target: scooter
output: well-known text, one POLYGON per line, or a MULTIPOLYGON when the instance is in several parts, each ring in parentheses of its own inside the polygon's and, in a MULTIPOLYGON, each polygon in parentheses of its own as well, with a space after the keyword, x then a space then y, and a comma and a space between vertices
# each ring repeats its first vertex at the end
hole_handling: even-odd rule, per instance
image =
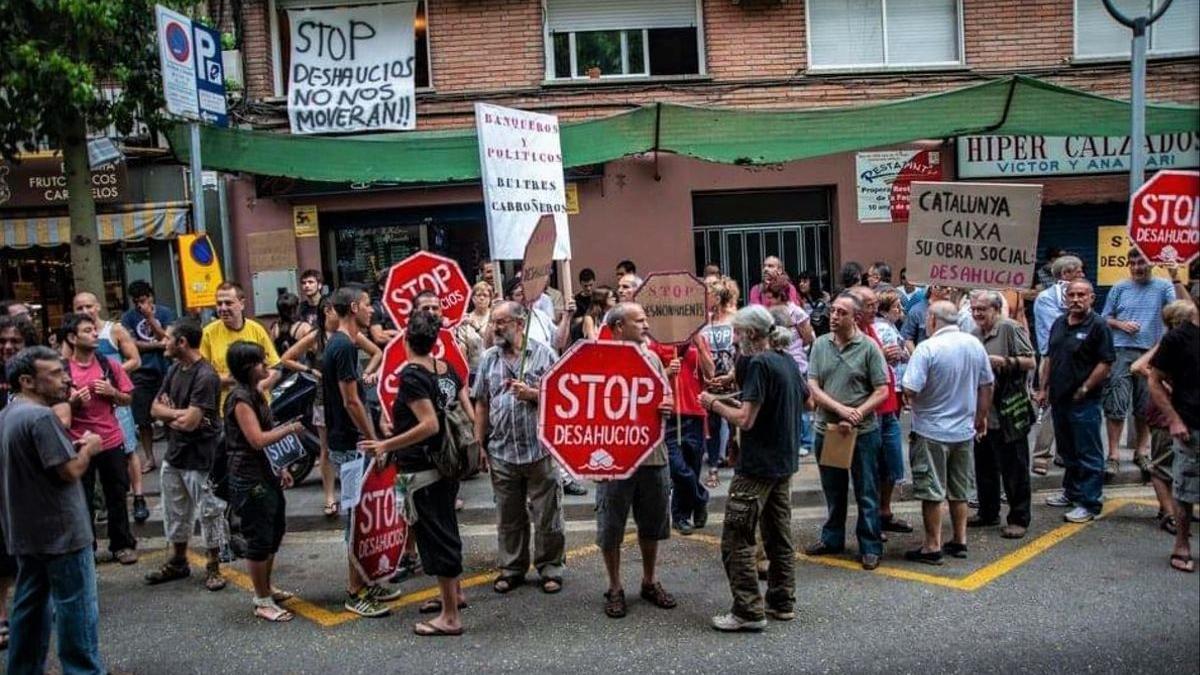
POLYGON ((295 485, 300 485, 311 472, 320 454, 320 445, 318 433, 312 422, 313 408, 320 381, 307 373, 297 372, 285 375, 272 391, 272 397, 270 407, 274 418, 278 421, 300 420, 305 428, 299 436, 306 453, 288 467, 295 485))

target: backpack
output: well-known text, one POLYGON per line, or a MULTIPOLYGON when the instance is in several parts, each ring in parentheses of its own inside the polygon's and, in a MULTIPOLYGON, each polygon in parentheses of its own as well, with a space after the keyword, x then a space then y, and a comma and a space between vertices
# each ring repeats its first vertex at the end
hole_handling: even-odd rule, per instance
POLYGON ((449 399, 439 413, 439 425, 443 432, 441 444, 428 450, 430 460, 443 478, 451 480, 462 480, 478 472, 481 446, 475 436, 473 424, 465 411, 456 399, 449 399))
MULTIPOLYGON (((114 414, 122 431, 124 449, 127 454, 137 451, 137 447, 140 440, 137 426, 129 406, 121 406, 113 405, 114 414)), ((97 353, 95 357, 105 379, 114 389, 118 387, 112 363, 108 357, 97 353)))

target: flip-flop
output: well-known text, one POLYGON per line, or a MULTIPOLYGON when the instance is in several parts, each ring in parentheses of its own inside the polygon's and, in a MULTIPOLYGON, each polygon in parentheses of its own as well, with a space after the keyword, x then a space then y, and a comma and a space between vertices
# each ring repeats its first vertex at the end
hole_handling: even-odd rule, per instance
POLYGON ((156 464, 149 465, 144 465, 141 472, 143 475, 148 474, 154 471, 158 468, 156 464))
POLYGON ((501 576, 494 580, 493 585, 493 590, 499 594, 506 594, 525 584, 525 578, 521 576, 501 576))
POLYGON ((324 515, 327 517, 332 518, 338 515, 339 507, 338 502, 327 502, 324 507, 324 515))
POLYGON ((463 635, 463 630, 461 627, 455 630, 443 629, 436 626, 429 622, 419 622, 414 625, 413 630, 414 634, 424 637, 447 636, 459 636, 463 635))
POLYGON ((1194 573, 1195 569, 1194 560, 1190 555, 1172 554, 1170 557, 1169 563, 1172 569, 1185 573, 1194 573), (1182 562, 1184 566, 1175 565, 1176 561, 1182 562))
MULTIPOLYGON (((426 614, 440 613, 442 611, 443 605, 440 598, 431 598, 420 605, 418 609, 419 613, 426 614)), ((468 608, 469 604, 465 601, 458 602, 458 609, 460 610, 468 608)))
POLYGON ((540 586, 542 591, 547 594, 554 594, 560 592, 563 587, 562 579, 558 577, 545 577, 540 580, 540 586), (556 584, 552 589, 550 584, 556 584))
POLYGON ((720 484, 720 479, 718 471, 714 469, 710 469, 705 481, 705 486, 710 489, 718 488, 720 484))

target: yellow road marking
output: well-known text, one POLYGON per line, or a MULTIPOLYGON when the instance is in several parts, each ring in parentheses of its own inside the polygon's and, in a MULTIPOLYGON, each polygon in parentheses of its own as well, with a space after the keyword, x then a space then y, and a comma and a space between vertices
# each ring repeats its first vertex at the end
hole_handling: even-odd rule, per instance
MULTIPOLYGON (((796 554, 796 560, 837 568, 874 574, 969 592, 974 592, 1016 569, 1057 544, 1089 527, 1094 521, 1087 523, 1067 523, 1042 535, 995 561, 963 577, 940 576, 887 565, 880 565, 875 571, 867 572, 857 562, 843 558, 825 557, 811 557, 801 553, 796 554)), ((1122 508, 1129 505, 1158 506, 1155 500, 1116 498, 1106 502, 1101 518, 1111 515, 1122 508)), ((721 542, 719 537, 696 533, 689 538, 718 546, 721 542)))
MULTIPOLYGON (((364 618, 346 611, 331 611, 297 596, 281 604, 288 610, 325 628, 331 628, 345 623, 364 618)), ((389 608, 396 609, 439 597, 440 593, 439 587, 435 585, 402 596, 386 604, 389 608)), ((222 573, 229 582, 242 589, 253 593, 253 584, 249 575, 228 565, 222 565, 222 573)), ((465 589, 490 583, 497 573, 497 569, 490 569, 461 579, 461 586, 465 589)), ((566 561, 570 561, 598 553, 599 549, 594 543, 565 552, 566 561)), ((198 553, 189 551, 188 558, 191 565, 203 570, 207 563, 206 557, 198 553)), ((636 535, 631 533, 624 538, 622 545, 628 544, 636 540, 636 535)))

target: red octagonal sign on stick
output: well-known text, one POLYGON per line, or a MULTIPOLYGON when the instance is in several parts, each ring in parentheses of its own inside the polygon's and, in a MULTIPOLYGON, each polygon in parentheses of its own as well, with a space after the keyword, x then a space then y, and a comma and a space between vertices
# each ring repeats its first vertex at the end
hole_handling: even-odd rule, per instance
POLYGON ((1187 265, 1200 254, 1200 172, 1164 170, 1157 173, 1135 193, 1130 203, 1129 224, 1130 238, 1150 263, 1187 265))
POLYGON ((413 310, 415 297, 423 291, 431 291, 439 297, 442 307, 444 328, 452 328, 461 322, 469 306, 472 285, 454 260, 432 253, 421 251, 392 266, 388 272, 382 300, 383 305, 398 329, 403 331, 413 310))
POLYGON ((539 439, 575 479, 627 479, 663 439, 664 430, 663 415, 658 409, 669 389, 667 381, 643 351, 633 343, 609 341, 581 341, 576 343, 542 379, 540 386, 539 439))
MULTIPOLYGON (((390 421, 393 407, 398 394, 400 383, 400 372, 408 360, 403 334, 398 335, 389 342, 384 349, 379 379, 377 385, 377 392, 384 416, 390 421)), ((461 351, 458 347, 450 330, 442 329, 439 333, 438 342, 433 346, 432 355, 437 360, 445 361, 457 374, 464 385, 468 383, 468 365, 461 351)))

